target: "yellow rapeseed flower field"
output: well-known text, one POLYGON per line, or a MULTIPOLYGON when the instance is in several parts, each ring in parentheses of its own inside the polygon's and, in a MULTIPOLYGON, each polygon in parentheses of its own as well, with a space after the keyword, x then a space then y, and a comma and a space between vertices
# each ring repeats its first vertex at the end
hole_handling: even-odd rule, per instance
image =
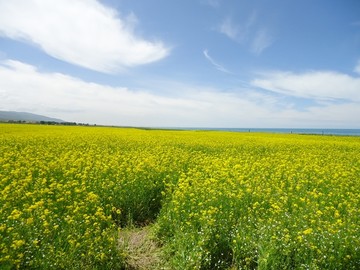
POLYGON ((76 127, 0 124, 0 269, 126 269, 127 252, 119 246, 119 234, 124 227, 153 225, 158 241, 162 243, 163 257, 169 269, 360 269, 360 137, 354 137, 191 131, 172 131, 95 127, 76 127))

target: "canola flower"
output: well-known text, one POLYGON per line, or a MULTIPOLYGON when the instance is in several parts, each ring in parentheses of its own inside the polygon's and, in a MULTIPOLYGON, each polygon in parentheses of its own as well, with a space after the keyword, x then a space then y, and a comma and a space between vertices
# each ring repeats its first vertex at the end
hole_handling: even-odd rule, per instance
POLYGON ((155 222, 156 234, 162 242, 172 269, 360 269, 360 137, 319 136, 187 131, 168 131, 89 127, 72 127, 0 124, 0 269, 121 269, 126 268, 126 253, 118 246, 119 230, 128 225, 142 226, 155 222))

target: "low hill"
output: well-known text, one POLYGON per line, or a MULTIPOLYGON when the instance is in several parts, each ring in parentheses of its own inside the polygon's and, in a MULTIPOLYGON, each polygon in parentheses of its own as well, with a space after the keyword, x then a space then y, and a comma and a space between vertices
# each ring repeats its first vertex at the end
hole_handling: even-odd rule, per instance
POLYGON ((44 121, 51 122, 57 122, 61 123, 62 122, 66 122, 63 120, 49 117, 41 115, 25 112, 7 111, 0 111, 0 121, 4 122, 5 121, 17 121, 36 122, 44 121))

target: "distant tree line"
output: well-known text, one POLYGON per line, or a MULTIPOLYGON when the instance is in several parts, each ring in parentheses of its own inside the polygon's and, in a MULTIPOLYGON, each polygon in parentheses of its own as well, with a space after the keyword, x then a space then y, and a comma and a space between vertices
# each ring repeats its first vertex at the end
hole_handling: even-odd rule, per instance
MULTIPOLYGON (((90 126, 90 124, 86 123, 69 122, 65 122, 47 121, 36 121, 18 120, 0 120, 0 122, 6 123, 10 123, 27 124, 32 124, 51 125, 57 125, 74 126, 90 126)), ((97 124, 93 125, 96 126, 96 125, 97 124)))
POLYGON ((46 125, 57 125, 74 126, 89 126, 89 124, 87 123, 68 122, 64 122, 48 121, 40 121, 39 124, 46 125))

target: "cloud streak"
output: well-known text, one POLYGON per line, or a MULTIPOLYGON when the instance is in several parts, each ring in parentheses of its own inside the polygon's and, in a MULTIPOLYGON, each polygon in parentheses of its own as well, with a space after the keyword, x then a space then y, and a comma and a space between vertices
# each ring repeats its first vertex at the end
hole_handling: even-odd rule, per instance
POLYGON ((222 72, 231 74, 231 72, 229 71, 221 65, 216 62, 209 54, 208 50, 206 48, 203 52, 204 55, 207 60, 214 66, 215 66, 216 69, 222 72))
POLYGON ((79 0, 75 1, 71 0, 54 1, 40 0, 14 0, 10 1, 0 1, 0 32, 1 36, 35 45, 51 56, 69 63, 97 71, 108 73, 114 73, 130 67, 146 64, 162 59, 169 54, 169 49, 162 42, 145 40, 134 33, 137 20, 135 15, 131 14, 126 18, 121 18, 117 12, 95 0, 79 0))

